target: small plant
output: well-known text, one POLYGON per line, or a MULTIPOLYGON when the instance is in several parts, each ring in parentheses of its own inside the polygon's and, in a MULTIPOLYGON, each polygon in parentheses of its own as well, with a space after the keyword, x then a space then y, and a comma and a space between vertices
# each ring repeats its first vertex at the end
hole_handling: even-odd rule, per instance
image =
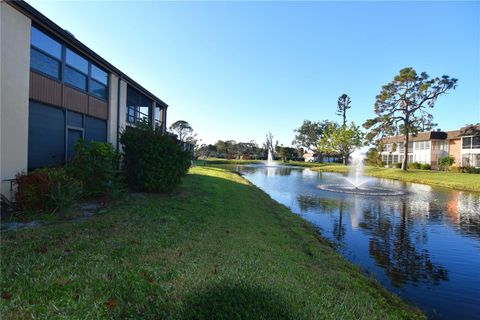
POLYGON ((125 188, 118 174, 118 169, 120 158, 119 154, 110 143, 96 142, 85 143, 80 140, 76 146, 74 158, 67 164, 68 171, 72 176, 82 183, 84 191, 83 196, 87 198, 103 197, 107 199, 116 198, 122 194, 125 188))
POLYGON ((153 129, 146 123, 142 123, 133 128, 129 128, 121 134, 121 141, 124 153, 123 158, 123 169, 127 183, 130 187, 141 191, 156 192, 166 192, 171 191, 179 184, 181 180, 187 173, 191 163, 191 157, 190 153, 186 151, 182 151, 174 137, 162 135, 160 131, 153 129))
POLYGON ((449 167, 448 170, 448 171, 457 173, 461 173, 462 171, 462 167, 453 165, 449 167))
POLYGON ((448 156, 447 157, 443 157, 439 159, 439 169, 443 171, 448 171, 450 167, 454 164, 455 160, 454 157, 448 156))
POLYGON ((409 163, 408 166, 409 169, 421 169, 421 164, 417 162, 412 162, 414 163, 409 163))
POLYGON ((36 210, 43 211, 46 209, 46 204, 45 200, 50 188, 50 180, 47 174, 44 172, 38 170, 28 174, 25 172, 18 173, 15 178, 16 180, 17 189, 14 197, 16 206, 21 210, 32 211, 36 210))
POLYGON ((74 205, 81 195, 82 188, 80 183, 68 175, 64 168, 46 168, 36 170, 28 174, 24 173, 17 174, 16 179, 17 187, 17 191, 15 195, 15 202, 19 209, 27 211, 55 212, 64 210, 74 205))
POLYGON ((398 162, 396 163, 394 163, 393 166, 395 168, 401 168, 402 164, 398 162))
POLYGON ((423 170, 431 170, 431 165, 429 164, 421 164, 420 169, 423 170))
POLYGON ((380 144, 377 151, 377 148, 371 148, 367 151, 366 156, 366 162, 368 165, 380 167, 384 167, 386 165, 385 164, 381 159, 380 153, 383 146, 384 145, 380 144))
POLYGON ((480 168, 478 168, 471 166, 465 166, 460 168, 463 173, 476 174, 480 173, 480 168))

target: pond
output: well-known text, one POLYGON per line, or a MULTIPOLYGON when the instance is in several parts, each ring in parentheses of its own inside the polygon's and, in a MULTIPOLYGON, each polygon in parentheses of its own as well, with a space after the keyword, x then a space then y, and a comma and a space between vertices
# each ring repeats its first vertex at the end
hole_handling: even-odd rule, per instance
POLYGON ((373 276, 385 287, 426 312, 431 319, 480 319, 480 194, 450 190, 423 185, 383 179, 369 178, 364 186, 399 191, 388 195, 368 195, 346 194, 319 189, 321 185, 343 184, 347 183, 342 174, 334 173, 319 173, 309 169, 281 166, 244 165, 233 168, 247 179, 270 195, 275 200, 287 206, 294 212, 318 227, 322 235, 333 242, 341 254, 373 276))

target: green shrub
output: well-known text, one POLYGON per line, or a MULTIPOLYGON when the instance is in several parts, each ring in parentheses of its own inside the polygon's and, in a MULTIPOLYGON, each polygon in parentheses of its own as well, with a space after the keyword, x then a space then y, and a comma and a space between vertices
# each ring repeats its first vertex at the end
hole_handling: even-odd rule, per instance
POLYGON ((439 169, 443 171, 448 171, 449 168, 453 165, 455 160, 454 157, 448 156, 447 157, 443 157, 439 159, 439 169))
POLYGON ((366 164, 373 166, 379 167, 383 167, 386 165, 385 162, 382 161, 379 149, 373 147, 369 149, 366 154, 366 164))
POLYGON ((16 177, 17 191, 15 194, 15 202, 19 209, 29 211, 37 211, 54 212, 64 210, 74 205, 81 195, 82 188, 80 183, 68 175, 64 168, 46 168, 36 170, 28 174, 24 173, 19 173, 16 177))
POLYGON ((465 167, 461 167, 461 171, 464 173, 476 174, 480 173, 480 168, 478 168, 471 166, 463 166, 465 167))
POLYGON ((67 165, 68 171, 72 176, 82 183, 84 192, 83 195, 86 198, 96 198, 101 197, 108 199, 119 197, 124 192, 125 188, 118 173, 118 169, 120 158, 118 153, 110 143, 96 142, 84 143, 83 141, 79 141, 76 146, 75 151, 75 156, 67 165))
POLYGON ((421 164, 417 162, 412 162, 414 163, 409 163, 408 166, 409 169, 421 169, 421 164))
POLYGON ((429 164, 421 164, 420 169, 423 170, 431 170, 431 165, 429 164))
POLYGON ((132 188, 140 191, 157 192, 167 192, 173 190, 187 173, 191 162, 191 153, 181 150, 174 137, 162 135, 161 131, 150 128, 147 124, 143 123, 134 128, 128 128, 121 134, 121 142, 123 146, 123 169, 127 184, 132 188))
POLYGON ((452 165, 452 167, 451 165, 448 169, 448 171, 457 173, 461 173, 462 172, 462 168, 459 166, 452 165))
POLYGON ((399 163, 394 163, 393 166, 395 168, 401 168, 402 164, 403 163, 397 162, 399 163))

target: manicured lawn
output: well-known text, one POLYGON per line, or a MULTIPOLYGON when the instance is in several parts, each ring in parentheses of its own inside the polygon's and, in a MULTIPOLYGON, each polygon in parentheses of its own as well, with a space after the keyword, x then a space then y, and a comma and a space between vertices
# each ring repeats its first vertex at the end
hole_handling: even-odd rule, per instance
POLYGON ((410 319, 423 318, 422 314, 410 308, 398 298, 386 292, 333 250, 310 225, 239 176, 219 168, 197 167, 192 169, 180 188, 172 195, 138 194, 129 196, 124 203, 91 218, 80 222, 67 222, 35 229, 2 233, 1 260, 1 293, 0 303, 1 319, 58 318, 89 319, 300 319, 410 319))
MULTIPOLYGON (((385 178, 399 180, 408 182, 419 183, 459 190, 480 192, 480 174, 472 174, 448 172, 444 172, 432 170, 416 170, 410 169, 405 172, 400 169, 392 168, 365 167, 365 175, 381 178, 385 178)), ((342 165, 324 165, 313 168, 314 171, 329 172, 335 172, 344 173, 348 172, 349 168, 342 165)))
POLYGON ((328 167, 338 166, 342 167, 343 166, 342 164, 334 163, 324 163, 310 162, 292 161, 288 161, 290 162, 280 163, 283 164, 292 166, 307 167, 315 167, 330 166, 328 167))
POLYGON ((256 164, 265 163, 265 160, 245 160, 227 159, 213 158, 209 158, 207 159, 203 159, 195 160, 196 165, 211 165, 238 164, 256 164))

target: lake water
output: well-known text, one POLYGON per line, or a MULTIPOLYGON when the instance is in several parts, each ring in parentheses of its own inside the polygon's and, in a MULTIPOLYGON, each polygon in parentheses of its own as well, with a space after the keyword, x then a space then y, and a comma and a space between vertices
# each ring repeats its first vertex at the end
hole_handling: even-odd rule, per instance
POLYGON ((319 228, 321 234, 335 244, 339 252, 352 262, 360 266, 375 278, 385 287, 426 312, 431 319, 480 319, 480 194, 436 188, 430 186, 383 179, 369 178, 365 186, 398 190, 405 194, 390 196, 368 196, 337 193, 318 189, 318 185, 347 183, 340 173, 319 173, 306 168, 278 166, 247 165, 234 168, 276 200, 319 228))

